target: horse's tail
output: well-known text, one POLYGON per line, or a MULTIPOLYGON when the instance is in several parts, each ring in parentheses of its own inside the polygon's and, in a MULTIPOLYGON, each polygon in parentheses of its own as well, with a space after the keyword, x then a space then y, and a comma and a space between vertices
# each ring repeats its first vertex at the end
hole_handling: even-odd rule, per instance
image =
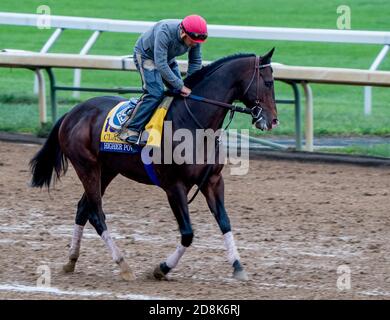
POLYGON ((30 161, 30 166, 32 175, 31 184, 32 187, 38 187, 42 188, 45 184, 49 189, 53 176, 55 180, 60 178, 61 172, 66 173, 68 166, 67 160, 60 147, 58 135, 60 127, 63 121, 66 114, 65 114, 56 122, 43 146, 30 161), (53 170, 56 172, 54 176, 53 170))

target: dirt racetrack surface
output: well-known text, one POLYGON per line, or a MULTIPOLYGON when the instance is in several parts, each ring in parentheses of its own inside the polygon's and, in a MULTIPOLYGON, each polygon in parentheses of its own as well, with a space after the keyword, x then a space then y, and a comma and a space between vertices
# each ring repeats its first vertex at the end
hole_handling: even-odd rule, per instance
POLYGON ((109 187, 104 198, 104 206, 109 229, 137 277, 136 281, 126 282, 120 279, 118 268, 111 258, 104 244, 90 224, 86 226, 79 260, 74 274, 64 274, 61 267, 66 261, 73 228, 76 205, 82 193, 82 187, 71 165, 68 172, 51 192, 27 187, 30 177, 28 162, 40 146, 0 142, 0 299, 7 299, 274 299, 390 299, 390 170, 386 168, 372 168, 338 164, 302 163, 289 161, 251 160, 249 174, 242 176, 232 176, 228 166, 224 168, 226 205, 242 262, 251 279, 245 283, 232 279, 231 268, 228 264, 221 234, 201 195, 191 204, 190 209, 195 236, 193 244, 169 276, 170 281, 156 281, 149 276, 152 269, 172 252, 181 239, 163 191, 156 187, 142 185, 118 176, 109 187), (40 283, 40 275, 50 270, 50 287, 36 286, 40 283))

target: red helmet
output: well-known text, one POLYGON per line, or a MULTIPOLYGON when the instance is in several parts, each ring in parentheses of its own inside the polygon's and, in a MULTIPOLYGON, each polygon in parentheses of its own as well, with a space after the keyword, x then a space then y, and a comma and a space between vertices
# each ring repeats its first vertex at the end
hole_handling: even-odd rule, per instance
POLYGON ((200 43, 204 42, 207 38, 208 34, 207 33, 207 24, 205 20, 205 19, 198 15, 189 15, 184 18, 181 23, 181 27, 186 34, 195 42, 200 43))

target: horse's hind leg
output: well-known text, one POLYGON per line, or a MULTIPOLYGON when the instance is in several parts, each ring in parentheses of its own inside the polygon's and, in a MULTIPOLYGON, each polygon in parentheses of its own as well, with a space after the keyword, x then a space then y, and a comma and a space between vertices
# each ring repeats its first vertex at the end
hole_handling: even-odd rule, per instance
MULTIPOLYGON (((88 220, 90 215, 90 209, 88 204, 88 200, 85 193, 84 193, 77 205, 77 210, 75 222, 73 230, 72 242, 70 247, 69 254, 69 260, 63 267, 64 272, 74 272, 75 266, 76 268, 76 263, 80 255, 81 240, 83 236, 84 227, 88 220)), ((117 173, 106 170, 102 170, 101 179, 100 186, 101 184, 101 196, 103 197, 105 191, 110 183, 117 175, 117 173)))
MULTIPOLYGON (((69 253, 69 262, 62 267, 65 272, 74 272, 75 266, 77 261, 79 257, 80 251, 81 241, 83 233, 84 227, 89 218, 90 213, 90 209, 88 204, 88 200, 85 193, 84 193, 78 204, 73 233, 71 245, 69 253)), ((115 177, 118 173, 113 173, 106 170, 103 170, 101 177, 101 196, 103 196, 106 189, 109 184, 115 177)))
POLYGON ((201 190, 205 197, 209 207, 217 222, 224 237, 224 240, 227 251, 228 261, 232 265, 234 278, 245 281, 248 277, 240 262, 240 258, 236 247, 231 229, 230 221, 224 206, 224 182, 221 173, 210 177, 207 183, 201 190))
POLYGON ((66 272, 74 272, 75 266, 80 254, 80 248, 83 231, 85 225, 88 220, 89 214, 88 206, 88 202, 85 194, 84 193, 78 204, 75 222, 72 239, 71 245, 69 253, 69 259, 68 263, 63 266, 63 270, 66 272))
MULTIPOLYGON (((90 210, 88 205, 88 201, 85 192, 78 203, 78 204, 73 233, 71 245, 69 253, 69 261, 63 267, 63 272, 74 272, 75 267, 80 254, 80 249, 81 243, 84 227, 89 218, 90 210)), ((109 184, 115 177, 118 173, 113 173, 106 170, 102 170, 101 181, 101 196, 103 196, 106 189, 109 184)))
POLYGON ((76 219, 76 226, 79 223, 86 223, 85 219, 89 220, 99 235, 103 239, 111 254, 114 261, 120 266, 122 279, 131 280, 135 278, 119 249, 110 235, 105 222, 105 216, 102 207, 102 196, 107 186, 116 174, 111 175, 104 171, 101 172, 100 166, 94 161, 87 161, 90 159, 82 161, 72 162, 75 169, 79 177, 83 184, 85 190, 86 204, 85 210, 80 215, 80 220, 76 219))
POLYGON ((124 257, 119 249, 116 245, 109 232, 107 226, 105 222, 105 215, 102 209, 102 197, 100 187, 100 168, 96 167, 94 168, 90 168, 90 173, 87 180, 83 182, 84 186, 90 206, 90 210, 89 221, 94 227, 96 231, 101 237, 105 243, 110 252, 113 259, 119 266, 121 271, 121 277, 125 280, 129 281, 135 279, 134 275, 131 271, 128 265, 124 259, 124 257))

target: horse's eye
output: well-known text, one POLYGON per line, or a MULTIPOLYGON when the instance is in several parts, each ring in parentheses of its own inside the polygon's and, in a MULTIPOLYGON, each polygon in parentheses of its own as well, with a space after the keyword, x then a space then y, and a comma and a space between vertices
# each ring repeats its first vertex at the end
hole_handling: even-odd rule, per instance
POLYGON ((271 88, 272 87, 274 82, 272 81, 265 81, 265 86, 269 88, 271 88))

